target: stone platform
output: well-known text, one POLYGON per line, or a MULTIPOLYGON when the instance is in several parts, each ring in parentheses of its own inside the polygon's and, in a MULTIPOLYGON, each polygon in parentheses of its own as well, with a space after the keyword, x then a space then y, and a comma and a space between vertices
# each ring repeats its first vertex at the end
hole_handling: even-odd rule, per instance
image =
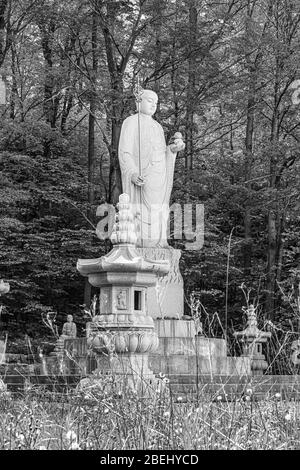
POLYGON ((160 337, 159 347, 156 352, 149 355, 149 364, 154 373, 162 373, 168 376, 174 374, 180 374, 203 375, 246 376, 251 375, 251 363, 250 358, 245 356, 239 357, 233 357, 227 356, 227 347, 225 339, 211 338, 206 338, 199 335, 194 337, 160 337))
MULTIPOLYGON (((159 337, 159 345, 157 351, 149 353, 149 367, 156 375, 163 374, 168 376, 176 374, 184 376, 188 374, 197 375, 251 376, 251 369, 250 358, 245 356, 233 357, 227 355, 227 345, 225 339, 215 338, 208 338, 194 335, 193 321, 175 320, 159 320, 154 322, 156 331, 159 337)), ((78 338, 65 340, 65 348, 67 352, 64 359, 64 368, 61 367, 61 361, 57 360, 57 364, 53 364, 53 358, 46 358, 48 374, 66 375, 70 374, 81 375, 89 374, 97 368, 96 356, 88 349, 86 338, 78 338)), ((99 360, 98 366, 106 371, 107 366, 104 359, 101 367, 99 360)))

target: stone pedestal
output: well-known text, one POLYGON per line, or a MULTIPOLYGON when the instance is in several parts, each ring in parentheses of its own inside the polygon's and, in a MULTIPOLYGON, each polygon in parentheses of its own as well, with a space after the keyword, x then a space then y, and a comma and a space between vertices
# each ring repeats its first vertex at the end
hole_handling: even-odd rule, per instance
POLYGON ((265 332, 259 329, 257 325, 257 318, 256 309, 254 305, 250 305, 249 308, 243 309, 246 313, 247 317, 247 325, 246 329, 240 332, 235 332, 234 336, 241 341, 243 349, 243 357, 249 357, 251 361, 251 367, 253 375, 260 375, 266 371, 268 367, 268 364, 262 350, 262 346, 271 336, 271 332, 265 332))
POLYGON ((247 375, 251 375, 251 361, 249 357, 228 357, 226 340, 217 338, 208 338, 197 336, 195 337, 168 337, 160 338, 159 347, 155 353, 152 353, 149 358, 149 364, 154 373, 163 373, 170 376, 175 375, 207 375, 211 376, 220 375, 247 375))
POLYGON ((96 359, 97 363, 97 368, 94 374, 101 373, 103 375, 108 374, 112 374, 118 383, 118 378, 122 378, 122 382, 120 382, 119 387, 128 387, 144 395, 145 392, 149 387, 155 389, 157 385, 157 380, 153 372, 149 367, 148 354, 132 354, 128 353, 125 354, 97 355, 96 359))
POLYGON ((163 319, 173 318, 180 319, 184 313, 184 300, 183 279, 179 269, 179 261, 182 251, 170 248, 136 248, 137 250, 146 260, 155 262, 165 260, 170 262, 170 270, 168 274, 158 277, 156 285, 148 288, 147 297, 147 308, 148 314, 154 318, 165 318, 163 319))

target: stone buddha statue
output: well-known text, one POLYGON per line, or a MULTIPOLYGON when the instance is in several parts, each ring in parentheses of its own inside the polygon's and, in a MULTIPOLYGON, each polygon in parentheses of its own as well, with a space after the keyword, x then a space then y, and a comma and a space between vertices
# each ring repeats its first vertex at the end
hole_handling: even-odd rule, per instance
POLYGON ((64 343, 66 339, 75 338, 76 338, 77 334, 77 329, 76 325, 73 321, 73 315, 69 314, 68 316, 67 314, 67 321, 63 325, 62 333, 58 339, 54 350, 54 354, 59 355, 64 353, 64 343))
POLYGON ((168 247, 167 238, 167 228, 169 213, 169 203, 173 182, 175 160, 177 153, 185 148, 181 133, 176 133, 167 147, 162 126, 152 118, 156 111, 158 99, 157 94, 150 90, 142 90, 140 99, 137 103, 139 112, 125 119, 122 126, 119 144, 119 159, 122 176, 123 192, 128 194, 137 223, 139 236, 137 246, 150 247, 168 247))
POLYGON ((73 315, 69 314, 68 316, 67 314, 67 322, 63 323, 62 336, 65 336, 69 338, 76 338, 77 334, 77 329, 76 325, 73 321, 73 315))

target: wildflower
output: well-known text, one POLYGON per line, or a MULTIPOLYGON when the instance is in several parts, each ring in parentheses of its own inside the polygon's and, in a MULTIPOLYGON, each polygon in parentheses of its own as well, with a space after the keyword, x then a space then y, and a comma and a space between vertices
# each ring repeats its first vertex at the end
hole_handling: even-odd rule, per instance
POLYGON ((105 408, 104 411, 105 414, 109 413, 109 409, 107 408, 105 408))
POLYGON ((164 416, 163 414, 164 417, 169 417, 170 416, 170 412, 168 411, 164 412, 164 416))
POLYGON ((291 421, 292 417, 289 411, 285 416, 284 419, 287 421, 291 421))
POLYGON ((170 382, 170 380, 169 379, 165 377, 163 380, 163 381, 165 384, 169 384, 170 382))
POLYGON ((72 442, 69 449, 72 450, 81 450, 80 446, 79 446, 78 442, 72 442))
POLYGON ((25 438, 23 434, 16 433, 16 438, 20 440, 22 442, 23 442, 25 438))
POLYGON ((40 445, 39 450, 47 450, 46 446, 41 446, 40 445))
POLYGON ((180 396, 177 397, 177 402, 182 402, 183 398, 180 396))
POLYGON ((76 433, 72 430, 69 430, 66 434, 66 439, 70 441, 77 441, 77 437, 76 433))
POLYGON ((246 394, 251 395, 252 395, 253 392, 251 388, 249 388, 246 390, 246 394))
POLYGON ((245 401, 250 401, 250 399, 251 399, 249 395, 246 395, 245 397, 245 401))
POLYGON ((276 393, 275 396, 276 399, 280 399, 281 398, 281 394, 280 393, 276 393))
POLYGON ((222 399, 222 396, 220 395, 218 395, 216 399, 219 401, 223 400, 222 399))

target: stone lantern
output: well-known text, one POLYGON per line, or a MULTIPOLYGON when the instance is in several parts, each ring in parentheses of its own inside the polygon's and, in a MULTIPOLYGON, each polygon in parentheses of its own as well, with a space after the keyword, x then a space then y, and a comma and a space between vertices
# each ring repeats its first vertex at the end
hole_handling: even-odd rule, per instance
POLYGON ((154 379, 154 376, 148 365, 148 354, 156 350, 158 346, 158 339, 152 318, 147 310, 147 291, 150 286, 155 286, 158 278, 167 274, 170 268, 169 260, 156 261, 147 260, 137 251, 135 245, 137 240, 133 216, 130 207, 128 194, 122 194, 119 199, 118 210, 115 223, 111 237, 111 241, 114 246, 110 253, 98 259, 86 260, 78 260, 77 269, 83 276, 87 276, 91 285, 99 288, 99 311, 87 328, 87 344, 96 353, 97 371, 102 372, 110 371, 118 375, 126 376, 135 389, 146 379, 154 379))
POLYGON ((246 309, 247 321, 247 326, 245 330, 239 332, 235 332, 234 336, 241 341, 243 348, 243 355, 250 357, 251 361, 251 370, 253 375, 260 375, 264 373, 268 366, 264 355, 262 351, 262 346, 271 336, 271 332, 265 332, 258 329, 257 323, 257 319, 256 310, 254 305, 250 305, 248 309, 246 309))

